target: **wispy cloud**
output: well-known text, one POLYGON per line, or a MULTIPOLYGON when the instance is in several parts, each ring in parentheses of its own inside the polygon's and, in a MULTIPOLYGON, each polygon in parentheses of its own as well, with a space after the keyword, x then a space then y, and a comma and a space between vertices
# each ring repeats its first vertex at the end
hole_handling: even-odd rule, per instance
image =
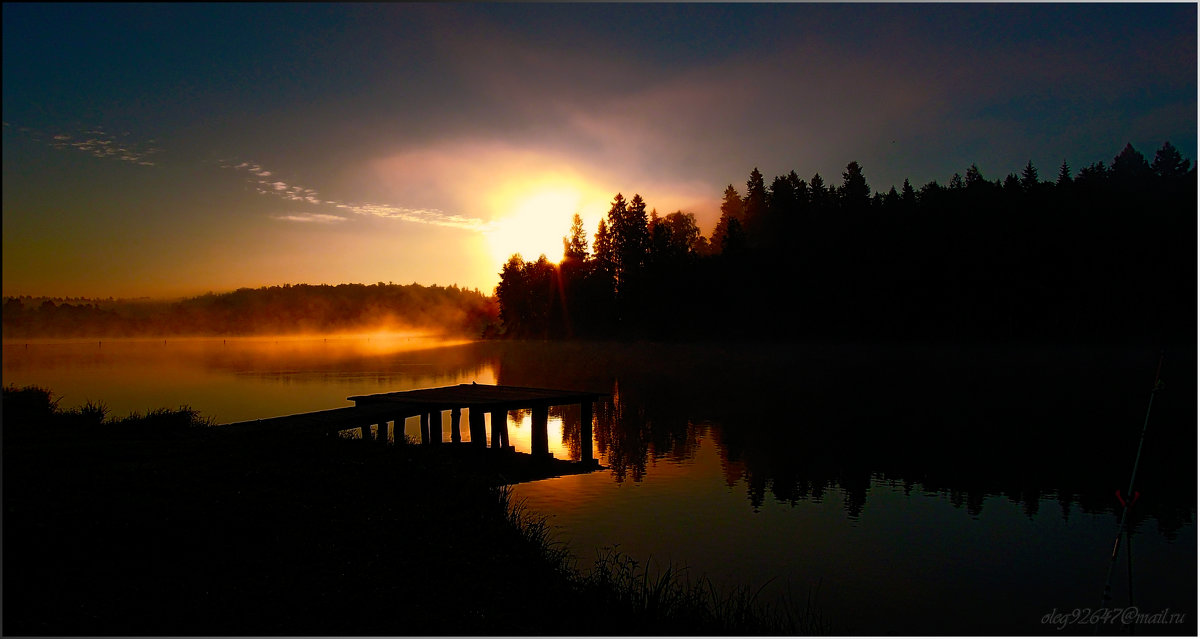
POLYGON ((144 166, 155 166, 157 163, 148 158, 162 150, 153 146, 154 139, 142 145, 127 138, 131 135, 127 132, 118 135, 111 134, 98 127, 84 131, 69 133, 55 133, 50 136, 49 144, 54 148, 84 152, 101 159, 113 159, 144 166))
POLYGON ((448 214, 436 209, 418 209, 380 204, 337 204, 336 206, 360 215, 396 219, 404 221, 422 223, 448 227, 472 230, 486 230, 489 226, 480 219, 458 215, 448 214))
MULTIPOLYGON (((224 169, 248 173, 251 177, 246 178, 253 184, 257 193, 291 202, 297 202, 315 206, 327 206, 360 216, 394 219, 408 222, 472 230, 486 230, 489 225, 477 218, 447 213, 439 209, 406 207, 383 203, 359 203, 322 199, 318 191, 304 186, 290 184, 280 179, 272 172, 253 162, 244 162, 223 161, 219 166, 224 169), (262 179, 273 176, 273 180, 262 179)), ((350 219, 339 215, 311 213, 274 216, 276 219, 298 222, 336 223, 350 219)))
POLYGON ((327 214, 307 213, 295 213, 297 214, 276 215, 271 217, 278 220, 292 222, 323 224, 335 224, 345 222, 348 218, 340 216, 327 214))

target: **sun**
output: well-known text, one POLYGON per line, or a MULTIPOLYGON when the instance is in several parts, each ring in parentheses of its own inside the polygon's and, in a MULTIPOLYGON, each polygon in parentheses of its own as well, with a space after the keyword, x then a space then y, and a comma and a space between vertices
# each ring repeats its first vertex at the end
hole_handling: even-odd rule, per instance
POLYGON ((491 227, 485 234, 494 257, 498 263, 502 263, 515 253, 520 253, 525 260, 532 261, 544 254, 548 260, 558 263, 561 259, 563 252, 562 238, 568 234, 573 214, 579 211, 585 196, 576 188, 569 185, 544 186, 529 194, 515 198, 509 208, 510 213, 493 221, 491 227))

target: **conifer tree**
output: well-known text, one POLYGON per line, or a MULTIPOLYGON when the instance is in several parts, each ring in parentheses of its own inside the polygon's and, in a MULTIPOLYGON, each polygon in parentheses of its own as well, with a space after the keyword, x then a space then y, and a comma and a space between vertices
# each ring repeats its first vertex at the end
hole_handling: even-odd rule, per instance
POLYGON ((917 203, 916 198, 916 194, 908 178, 906 178, 903 183, 901 191, 901 201, 905 208, 910 208, 915 207, 917 203))
POLYGON ((1151 169, 1159 177, 1167 179, 1177 179, 1186 176, 1190 164, 1168 140, 1156 153, 1151 169))
POLYGON ((1020 185, 1022 190, 1027 193, 1031 192, 1039 185, 1038 176, 1038 171, 1032 164, 1031 159, 1022 172, 1020 185))
POLYGON ((723 246, 729 222, 736 219, 740 223, 743 213, 743 204, 741 196, 731 184, 725 189, 724 196, 720 209, 721 213, 710 240, 711 245, 719 250, 723 246))
POLYGON ((1056 183, 1056 186, 1063 187, 1070 185, 1072 181, 1070 170, 1066 160, 1064 159, 1061 166, 1056 183))
POLYGON ((569 231, 569 235, 563 238, 564 250, 564 261, 575 261, 582 262, 586 260, 588 256, 588 247, 587 240, 582 219, 578 213, 574 213, 572 220, 572 224, 569 231))
POLYGON ((740 221, 736 219, 731 219, 727 227, 725 233, 721 239, 721 254, 728 257, 736 257, 742 255, 746 249, 746 238, 740 221))
POLYGON ((893 184, 883 199, 883 206, 887 211, 892 212, 896 211, 899 207, 901 203, 901 199, 899 194, 893 184))
POLYGON ((965 176, 964 183, 967 188, 977 188, 982 186, 987 182, 977 165, 973 163, 968 169, 965 176))
POLYGON ((1111 166, 1111 177, 1120 184, 1127 187, 1138 187, 1143 185, 1145 180, 1150 175, 1151 169, 1144 156, 1133 147, 1131 143, 1127 143, 1123 150, 1114 159, 1111 166))
POLYGON ((742 219, 743 230, 751 243, 755 243, 758 236, 762 234, 768 206, 767 202, 768 198, 764 178, 755 166, 747 182, 747 191, 743 203, 744 209, 742 219))
POLYGON ((1009 173, 1004 180, 1002 187, 1005 192, 1009 194, 1014 194, 1025 191, 1024 182, 1013 173, 1009 173))
POLYGON ((787 176, 788 181, 792 188, 795 199, 798 212, 802 212, 807 206, 809 194, 807 185, 804 180, 800 178, 793 169, 787 176))
POLYGON ((843 179, 843 184, 840 190, 841 198, 841 203, 845 210, 852 211, 862 211, 867 209, 870 204, 871 191, 860 166, 857 161, 850 161, 842 175, 843 179))
POLYGON ((616 260, 611 237, 606 220, 602 218, 599 222, 593 245, 594 251, 594 268, 593 273, 602 284, 602 286, 610 295, 613 289, 616 267, 616 260))
POLYGON ((819 212, 828 208, 829 202, 829 193, 822 178, 819 173, 815 173, 809 182, 810 200, 811 208, 815 211, 819 212))

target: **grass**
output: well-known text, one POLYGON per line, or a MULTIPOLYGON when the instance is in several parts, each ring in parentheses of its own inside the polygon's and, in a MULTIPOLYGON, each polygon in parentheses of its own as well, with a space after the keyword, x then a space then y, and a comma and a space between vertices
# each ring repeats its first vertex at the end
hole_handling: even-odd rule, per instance
POLYGON ((126 635, 462 635, 795 634, 825 630, 810 606, 764 605, 750 589, 721 592, 705 579, 691 581, 685 569, 655 570, 609 549, 586 572, 551 534, 544 518, 527 510, 496 478, 422 446, 385 446, 359 440, 282 440, 224 432, 189 408, 154 410, 114 420, 101 403, 63 410, 46 389, 4 388, 4 634, 75 635, 119 634, 126 635))
POLYGON ((512 524, 530 544, 542 550, 542 555, 569 588, 598 613, 606 615, 609 623, 594 618, 585 634, 708 635, 805 635, 830 634, 831 628, 815 605, 816 592, 809 592, 802 606, 790 592, 774 604, 758 600, 767 583, 755 589, 744 587, 720 589, 707 577, 692 578, 687 567, 667 566, 655 568, 652 561, 640 562, 612 547, 598 549, 594 563, 586 570, 580 570, 576 559, 551 534, 546 517, 528 512, 522 502, 512 503, 510 491, 506 488, 498 494, 512 524))

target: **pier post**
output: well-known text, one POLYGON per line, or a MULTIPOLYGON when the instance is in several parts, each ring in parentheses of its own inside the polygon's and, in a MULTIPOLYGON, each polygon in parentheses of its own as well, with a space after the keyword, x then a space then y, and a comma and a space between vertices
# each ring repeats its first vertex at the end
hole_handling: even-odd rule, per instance
POLYGON ((461 408, 455 406, 451 411, 451 441, 454 443, 461 443, 461 438, 460 424, 461 422, 461 408))
POLYGON ((472 446, 487 447, 486 429, 484 419, 485 412, 479 408, 469 408, 468 420, 469 422, 469 430, 472 446))
POLYGON ((531 453, 535 456, 546 456, 550 455, 548 443, 548 406, 544 404, 536 405, 532 408, 531 431, 531 453))
POLYGON ((592 415, 592 402, 588 400, 581 402, 580 407, 581 422, 580 423, 580 461, 585 462, 589 462, 593 460, 593 438, 592 415))
POLYGON ((507 410, 493 410, 491 413, 491 447, 498 450, 501 446, 502 432, 507 429, 507 410))
POLYGON ((428 444, 430 440, 430 426, 429 419, 430 415, 427 413, 423 413, 420 415, 421 437, 421 444, 428 444))
POLYGON ((429 414, 430 428, 430 443, 434 444, 438 444, 442 443, 442 436, 443 432, 441 414, 440 410, 429 414))

